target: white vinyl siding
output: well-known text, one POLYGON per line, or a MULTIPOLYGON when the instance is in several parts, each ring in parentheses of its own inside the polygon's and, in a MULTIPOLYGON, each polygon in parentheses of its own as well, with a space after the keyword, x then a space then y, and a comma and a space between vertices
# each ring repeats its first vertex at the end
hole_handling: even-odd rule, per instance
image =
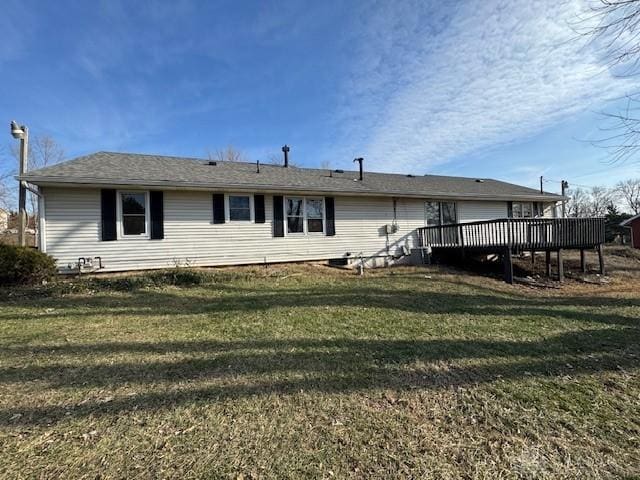
POLYGON ((501 218, 508 218, 508 206, 507 202, 487 201, 483 202, 477 201, 461 201, 457 203, 457 210, 459 222, 470 222, 501 218))
MULTIPOLYGON (((100 241, 100 189, 47 187, 45 191, 46 209, 46 251, 55 257, 61 270, 65 271, 68 264, 75 265, 79 258, 100 256, 107 271, 165 268, 177 265, 208 266, 330 259, 343 257, 348 252, 354 257, 361 253, 366 257, 396 255, 403 246, 409 249, 416 246, 415 228, 424 227, 425 199, 398 199, 396 211, 398 231, 388 236, 388 250, 384 226, 393 222, 393 199, 386 197, 357 197, 335 196, 335 236, 326 236, 321 234, 272 237, 273 195, 265 194, 265 223, 243 222, 211 223, 212 207, 211 192, 164 190, 164 240, 152 240, 137 238, 124 238, 108 242, 100 241)), ((459 219, 466 221, 506 217, 506 202, 462 202, 457 202, 459 219)))

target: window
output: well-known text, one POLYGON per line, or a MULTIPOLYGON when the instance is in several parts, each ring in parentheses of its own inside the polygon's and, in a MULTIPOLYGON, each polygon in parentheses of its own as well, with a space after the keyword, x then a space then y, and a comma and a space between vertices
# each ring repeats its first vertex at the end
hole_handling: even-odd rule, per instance
POLYGON ((121 225, 121 232, 122 236, 142 236, 147 235, 147 192, 121 192, 120 197, 121 225))
POLYGON ((285 208, 287 227, 287 233, 292 234, 324 233, 325 227, 324 199, 320 198, 290 197, 286 197, 285 208))
POLYGON ((307 227, 307 231, 311 233, 323 233, 324 230, 323 221, 324 214, 323 201, 322 199, 306 199, 306 207, 307 227))
POLYGON ((287 226, 287 233, 304 233, 304 206, 302 198, 287 198, 286 206, 287 226))
POLYGON ((248 195, 228 195, 228 209, 229 211, 228 216, 230 221, 251 221, 251 197, 248 195))
POLYGON ((533 218, 533 204, 530 202, 513 202, 512 207, 512 218, 533 218))
POLYGON ((426 226, 433 226, 451 224, 457 222, 456 209, 456 204, 453 202, 441 202, 429 201, 425 203, 425 222, 426 226))
POLYGON ((425 222, 426 226, 436 226, 441 224, 440 217, 440 211, 439 202, 425 202, 425 222))
POLYGON ((451 224, 456 223, 456 207, 455 203, 451 202, 441 202, 442 222, 444 224, 451 224))

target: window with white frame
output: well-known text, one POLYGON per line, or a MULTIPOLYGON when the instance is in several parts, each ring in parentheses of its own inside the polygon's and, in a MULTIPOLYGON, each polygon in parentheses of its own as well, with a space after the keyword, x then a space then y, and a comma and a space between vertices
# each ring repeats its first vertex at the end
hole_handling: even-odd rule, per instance
POLYGON ((323 199, 317 198, 316 199, 310 198, 306 198, 306 218, 307 232, 312 233, 324 233, 324 203, 323 199))
POLYGON ((324 198, 287 197, 285 203, 285 214, 288 234, 324 233, 325 227, 325 219, 324 198))
POLYGON ((229 221, 252 221, 251 202, 251 195, 228 195, 228 217, 229 221))
POLYGON ((425 204, 425 226, 433 226, 451 224, 456 223, 457 216, 456 213, 456 206, 455 202, 447 202, 427 201, 425 204))
POLYGON ((300 197, 287 197, 286 205, 287 229, 287 233, 304 233, 304 199, 300 197))
POLYGON ((530 202, 513 202, 512 207, 512 218, 533 218, 533 204, 530 202))
POLYGON ((147 192, 120 192, 120 214, 121 236, 144 236, 148 235, 148 196, 147 192))

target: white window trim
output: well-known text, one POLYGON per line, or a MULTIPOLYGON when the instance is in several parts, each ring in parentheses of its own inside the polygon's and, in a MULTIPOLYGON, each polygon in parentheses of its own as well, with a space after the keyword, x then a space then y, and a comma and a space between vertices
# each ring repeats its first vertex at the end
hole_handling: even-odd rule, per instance
POLYGON ((327 219, 325 198, 321 196, 290 195, 284 197, 283 206, 284 232, 285 236, 326 236, 327 219), (303 232, 288 232, 288 226, 287 203, 289 198, 302 199, 303 203, 303 232), (307 204, 307 200, 322 200, 322 218, 323 228, 322 232, 308 232, 307 204))
POLYGON ((117 200, 116 204, 117 208, 117 239, 150 239, 150 209, 149 190, 127 190, 117 190, 117 200), (135 235, 125 235, 123 228, 123 220, 122 197, 123 194, 139 194, 141 193, 145 195, 145 234, 135 235))
POLYGON ((251 223, 255 223, 254 195, 247 193, 227 193, 224 198, 225 206, 225 222, 246 224, 251 223), (230 220, 230 202, 229 197, 232 196, 249 197, 250 220, 230 220))
MULTIPOLYGON (((520 201, 516 201, 518 202, 512 202, 512 218, 517 219, 537 218, 534 213, 535 213, 534 202, 520 201), (525 217, 524 214, 524 210, 523 205, 528 204, 530 208, 531 213, 531 217, 525 217), (514 208, 513 208, 516 204, 520 205, 521 216, 516 217, 513 213, 514 213, 514 208)), ((540 216, 540 211, 538 216, 539 218, 540 216)))
POLYGON ((454 201, 440 200, 432 200, 426 199, 423 204, 424 212, 424 222, 425 226, 430 226, 427 223, 427 216, 426 203, 438 203, 439 220, 440 224, 436 226, 440 226, 453 225, 451 224, 443 224, 443 217, 444 219, 442 204, 445 203, 452 203, 454 207, 455 220, 453 224, 459 223, 458 212, 458 202, 454 201))

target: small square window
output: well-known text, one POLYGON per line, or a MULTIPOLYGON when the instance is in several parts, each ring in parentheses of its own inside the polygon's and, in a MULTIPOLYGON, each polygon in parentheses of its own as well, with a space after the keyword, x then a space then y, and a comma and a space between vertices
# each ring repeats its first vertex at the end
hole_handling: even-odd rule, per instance
POLYGON ((229 221, 251 221, 251 204, 249 196, 231 196, 231 194, 228 198, 229 204, 229 221))

